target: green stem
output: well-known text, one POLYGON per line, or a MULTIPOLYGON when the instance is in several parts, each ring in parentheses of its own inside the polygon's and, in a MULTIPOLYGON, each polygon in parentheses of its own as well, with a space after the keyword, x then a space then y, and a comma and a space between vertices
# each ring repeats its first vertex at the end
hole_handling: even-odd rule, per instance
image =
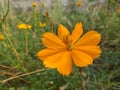
POLYGON ((9 42, 10 46, 12 47, 12 49, 16 55, 17 58, 20 63, 22 62, 18 53, 15 47, 14 46, 14 45, 6 32, 7 31, 9 31, 7 27, 6 27, 4 23, 3 24, 3 30, 6 37, 9 42))
POLYGON ((8 0, 8 5, 6 13, 3 18, 3 22, 4 22, 9 12, 10 3, 9 5, 10 1, 11 0, 8 0))
POLYGON ((25 52, 26 50, 26 55, 28 55, 28 33, 25 29, 25 39, 26 45, 25 48, 26 46, 25 52))
POLYGON ((14 76, 11 77, 4 80, 0 81, 0 83, 4 84, 9 81, 15 79, 22 77, 31 75, 32 74, 42 72, 47 70, 51 70, 49 69, 38 69, 38 70, 26 73, 20 75, 14 76))
POLYGON ((61 2, 60 0, 57 0, 58 6, 60 13, 59 12, 60 18, 60 23, 62 20, 63 12, 61 2))

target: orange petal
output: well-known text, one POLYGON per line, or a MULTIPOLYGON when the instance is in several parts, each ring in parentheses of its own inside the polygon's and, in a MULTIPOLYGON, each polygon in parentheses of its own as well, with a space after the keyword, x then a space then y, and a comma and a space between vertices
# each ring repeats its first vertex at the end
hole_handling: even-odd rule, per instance
POLYGON ((60 59, 64 53, 66 51, 61 51, 59 52, 54 54, 46 58, 43 62, 46 67, 53 68, 57 68, 57 67, 60 63, 60 59))
POLYGON ((80 46, 78 47, 74 47, 74 49, 76 49, 82 52, 86 53, 92 57, 92 58, 96 58, 100 56, 101 52, 101 50, 99 46, 80 46))
POLYGON ((93 61, 92 57, 85 53, 81 52, 77 50, 72 49, 74 50, 72 50, 72 55, 73 61, 76 66, 84 67, 89 65, 93 63, 93 61))
POLYGON ((61 51, 63 50, 58 49, 54 50, 46 48, 47 49, 44 49, 38 52, 37 55, 41 60, 44 60, 48 57, 61 51))
POLYGON ((64 48, 65 46, 64 44, 55 34, 51 33, 47 32, 49 33, 45 33, 42 38, 42 42, 47 48, 56 49, 64 48))
POLYGON ((70 33, 66 27, 64 27, 61 23, 58 28, 58 35, 60 39, 62 39, 66 36, 70 35, 70 33))
POLYGON ((71 73, 72 69, 72 61, 71 54, 67 51, 65 52, 64 52, 60 59, 60 61, 57 67, 58 72, 62 74, 62 75, 66 75, 67 76, 71 73))
POLYGON ((83 33, 82 24, 83 23, 77 23, 71 35, 71 37, 73 41, 73 43, 77 41, 82 34, 83 33))
POLYGON ((75 43, 75 48, 77 46, 81 46, 85 45, 89 46, 93 45, 97 45, 100 41, 101 37, 102 36, 95 31, 90 31, 88 32, 84 35, 81 37, 77 43, 75 43))

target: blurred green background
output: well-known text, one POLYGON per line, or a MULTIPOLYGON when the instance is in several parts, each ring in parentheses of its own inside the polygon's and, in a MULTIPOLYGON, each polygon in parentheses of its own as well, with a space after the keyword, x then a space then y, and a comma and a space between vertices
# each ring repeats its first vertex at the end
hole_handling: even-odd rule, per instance
POLYGON ((33 1, 25 0, 23 5, 23 1, 7 0, 0 0, 0 34, 3 35, 3 40, 0 41, 0 90, 120 90, 120 4, 119 0, 65 0, 59 1, 61 0, 52 0, 48 2, 43 0, 43 1, 39 0, 33 1), (41 36, 46 32, 50 32, 57 33, 57 28, 60 23, 67 27, 71 32, 77 22, 83 22, 84 33, 90 30, 94 30, 98 32, 102 35, 102 39, 100 45, 102 52, 101 56, 95 60, 93 65, 87 66, 89 67, 79 68, 74 66, 74 69, 71 75, 66 77, 61 75, 55 69, 46 70, 32 74, 28 74, 28 75, 7 81, 3 84, 3 80, 17 75, 34 71, 41 69, 44 69, 42 62, 38 59, 36 55, 38 51, 44 48, 43 44, 41 42, 41 36), (24 23, 32 25, 32 28, 28 30, 20 29, 17 26, 22 23, 24 23), (32 2, 36 2, 36 7, 32 7, 32 2), (38 23, 45 23, 45 25, 41 25, 38 23))

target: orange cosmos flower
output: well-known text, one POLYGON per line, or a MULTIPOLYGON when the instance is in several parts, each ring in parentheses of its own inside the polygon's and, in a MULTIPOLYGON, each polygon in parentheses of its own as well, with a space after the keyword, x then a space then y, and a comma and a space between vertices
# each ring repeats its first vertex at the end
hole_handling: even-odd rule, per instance
POLYGON ((4 37, 2 36, 4 35, 0 34, 0 41, 2 41, 4 37))
POLYGON ((71 73, 72 69, 73 62, 76 66, 82 67, 89 66, 87 65, 93 64, 93 59, 97 58, 101 53, 100 47, 98 46, 97 46, 100 41, 101 37, 101 35, 97 33, 98 32, 92 30, 86 33, 85 35, 81 36, 83 32, 82 25, 82 23, 77 23, 73 31, 70 36, 70 33, 67 28, 62 25, 61 24, 58 28, 58 37, 54 34, 49 32, 45 33, 42 38, 42 42, 46 47, 46 48, 38 52, 37 55, 43 62, 43 63, 46 67, 53 68, 57 68, 58 72, 62 74, 67 76, 71 73))
POLYGON ((119 6, 116 10, 119 14, 120 12, 120 8, 119 6))

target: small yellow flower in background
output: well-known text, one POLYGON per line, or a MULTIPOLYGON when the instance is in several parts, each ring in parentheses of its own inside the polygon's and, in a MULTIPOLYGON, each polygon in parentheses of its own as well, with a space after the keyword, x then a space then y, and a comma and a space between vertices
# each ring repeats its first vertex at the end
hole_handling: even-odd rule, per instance
POLYGON ((0 41, 2 41, 4 37, 2 36, 4 35, 0 34, 0 41))
POLYGON ((81 5, 82 7, 83 1, 81 0, 77 0, 76 2, 76 6, 80 7, 81 5))
POLYGON ((120 8, 119 6, 116 10, 119 14, 120 12, 120 8))
POLYGON ((32 5, 33 8, 36 8, 37 5, 36 2, 33 2, 32 5))
POLYGON ((46 7, 45 6, 44 2, 42 2, 41 5, 42 8, 46 7))
POLYGON ((77 23, 73 31, 70 36, 70 33, 67 28, 60 24, 58 28, 58 36, 55 35, 55 34, 48 32, 43 35, 42 40, 43 45, 47 46, 46 47, 46 48, 38 52, 37 55, 38 56, 40 60, 42 60, 45 67, 52 68, 57 68, 57 70, 60 74, 68 76, 72 71, 72 67, 73 63, 77 66, 82 67, 89 66, 87 65, 93 64, 93 59, 94 59, 100 56, 101 52, 101 50, 99 46, 98 45, 101 39, 101 35, 97 33, 98 32, 92 30, 88 32, 84 35, 82 35, 83 33, 82 23, 77 23))
POLYGON ((19 24, 18 27, 20 29, 31 29, 32 27, 32 26, 28 24, 22 23, 23 24, 19 24))
POLYGON ((45 23, 41 22, 40 21, 39 26, 43 28, 44 27, 46 26, 46 23, 44 22, 45 23))

